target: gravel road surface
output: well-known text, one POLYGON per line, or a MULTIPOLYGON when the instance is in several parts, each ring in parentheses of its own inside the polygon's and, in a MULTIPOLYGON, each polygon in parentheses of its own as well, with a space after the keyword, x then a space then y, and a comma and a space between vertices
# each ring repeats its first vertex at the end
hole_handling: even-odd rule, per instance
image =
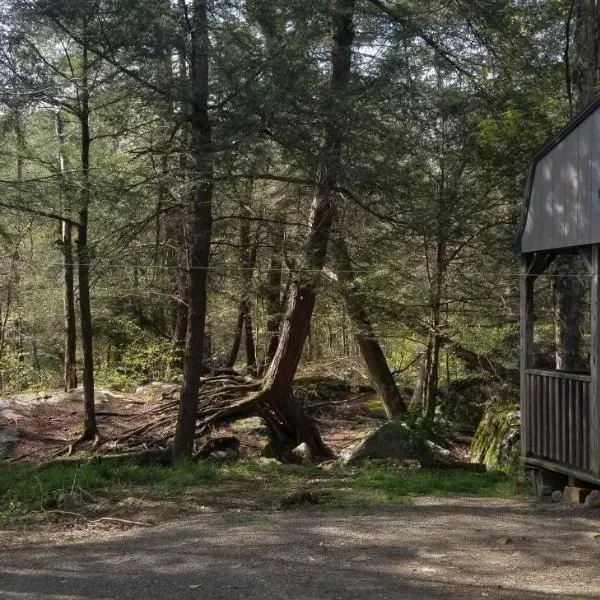
POLYGON ((493 599, 529 600, 581 598, 600 598, 600 516, 582 509, 561 507, 536 508, 524 502, 453 498, 415 500, 412 504, 369 513, 313 507, 300 511, 264 512, 229 512, 205 515, 197 519, 124 532, 82 530, 80 543, 52 539, 29 547, 0 552, 0 598, 21 600, 58 599, 130 600, 175 599, 255 600, 392 599, 448 600, 493 599))

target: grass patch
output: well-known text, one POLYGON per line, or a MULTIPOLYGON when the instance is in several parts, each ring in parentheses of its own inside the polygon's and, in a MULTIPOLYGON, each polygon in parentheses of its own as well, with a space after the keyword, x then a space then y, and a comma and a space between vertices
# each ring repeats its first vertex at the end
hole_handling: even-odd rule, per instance
POLYGON ((369 417, 377 419, 387 419, 385 411, 381 397, 377 394, 373 394, 367 396, 363 401, 363 406, 365 411, 369 417))
POLYGON ((261 506, 270 507, 284 494, 299 490, 322 491, 330 504, 349 506, 355 505, 401 503, 418 496, 435 496, 466 495, 483 497, 506 498, 521 496, 526 492, 516 478, 500 473, 477 473, 466 470, 399 469, 393 465, 365 465, 361 467, 325 469, 284 465, 264 459, 217 465, 206 463, 181 463, 174 467, 153 466, 92 461, 79 464, 56 464, 44 468, 33 465, 0 463, 0 519, 41 511, 55 507, 59 496, 74 489, 104 492, 116 500, 129 496, 180 501, 186 493, 203 486, 203 493, 210 493, 210 484, 231 483, 239 497, 253 494, 261 506))

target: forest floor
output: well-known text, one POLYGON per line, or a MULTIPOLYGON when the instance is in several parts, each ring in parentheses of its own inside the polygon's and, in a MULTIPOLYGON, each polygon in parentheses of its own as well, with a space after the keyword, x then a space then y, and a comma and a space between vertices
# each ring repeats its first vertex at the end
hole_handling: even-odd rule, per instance
MULTIPOLYGON (((68 393, 57 391, 48 393, 22 394, 0 399, 0 457, 19 462, 43 462, 64 454, 68 446, 81 432, 82 389, 68 393), (8 432, 4 445, 2 432, 8 432)), ((165 399, 172 404, 177 400, 178 385, 154 383, 140 388, 133 394, 102 389, 96 391, 97 417, 101 434, 106 443, 101 449, 103 453, 128 449, 126 439, 131 431, 151 427, 138 441, 140 448, 159 444, 171 431, 174 418, 163 424, 165 399)), ((331 380, 316 382, 308 380, 300 390, 304 403, 309 406, 311 414, 317 421, 325 441, 337 452, 359 439, 385 417, 373 393, 331 380)), ((244 420, 239 426, 226 424, 212 429, 206 438, 235 435, 241 442, 240 453, 245 459, 259 456, 266 441, 264 428, 250 420, 244 420)), ((77 447, 79 456, 95 451, 90 442, 77 447)))
MULTIPOLYGON (((168 466, 88 460, 94 448, 84 445, 70 461, 51 461, 78 433, 81 393, 7 398, 0 401, 0 430, 17 429, 18 439, 4 444, 10 460, 0 460, 0 598, 37 599, 52 597, 69 599, 148 598, 239 598, 256 599, 387 598, 460 599, 485 598, 539 600, 546 598, 600 598, 596 570, 600 553, 600 514, 577 506, 539 505, 528 499, 527 483, 500 473, 482 473, 467 469, 424 469, 410 461, 381 461, 350 468, 331 463, 318 467, 283 465, 274 460, 257 457, 266 438, 255 418, 214 430, 210 436, 234 435, 241 440, 242 459, 225 463, 200 461, 168 466)), ((383 416, 375 398, 361 389, 326 389, 306 384, 301 401, 318 421, 326 440, 337 452, 378 424, 383 416)), ((160 420, 155 410, 172 390, 157 384, 130 394, 98 391, 99 421, 105 440, 116 440, 135 428, 160 420)), ((159 427, 151 432, 160 439, 164 432, 159 427)))

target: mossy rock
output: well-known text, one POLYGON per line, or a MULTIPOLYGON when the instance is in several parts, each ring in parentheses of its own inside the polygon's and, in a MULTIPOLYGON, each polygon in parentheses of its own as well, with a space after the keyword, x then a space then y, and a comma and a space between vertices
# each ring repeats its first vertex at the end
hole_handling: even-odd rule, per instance
POLYGON ((452 424, 457 431, 471 435, 475 432, 486 413, 488 407, 498 405, 512 406, 519 399, 519 392, 518 387, 509 382, 499 382, 487 377, 475 376, 454 381, 451 385, 440 392, 438 409, 440 417, 452 424))
POLYGON ((475 434, 471 447, 471 458, 473 462, 485 464, 488 470, 498 470, 506 472, 515 472, 519 469, 520 451, 520 414, 519 405, 494 405, 487 410, 475 434))
POLYGON ((345 465, 352 465, 367 460, 404 459, 402 460, 413 459, 419 461, 423 466, 450 465, 454 463, 454 459, 450 453, 433 442, 425 438, 421 433, 410 428, 406 423, 398 422, 389 422, 370 432, 366 437, 349 447, 342 453, 341 462, 345 465))

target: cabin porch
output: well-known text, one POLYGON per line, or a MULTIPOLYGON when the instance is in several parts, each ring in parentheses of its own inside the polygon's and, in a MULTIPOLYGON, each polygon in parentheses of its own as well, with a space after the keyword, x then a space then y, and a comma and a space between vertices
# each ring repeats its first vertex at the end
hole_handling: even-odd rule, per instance
POLYGON ((600 352, 600 243, 574 250, 581 255, 590 275, 591 291, 590 372, 570 372, 535 368, 533 346, 534 310, 534 282, 550 265, 558 252, 541 252, 522 254, 521 261, 521 431, 522 457, 526 466, 546 469, 581 480, 600 485, 600 373, 598 368, 600 352))

